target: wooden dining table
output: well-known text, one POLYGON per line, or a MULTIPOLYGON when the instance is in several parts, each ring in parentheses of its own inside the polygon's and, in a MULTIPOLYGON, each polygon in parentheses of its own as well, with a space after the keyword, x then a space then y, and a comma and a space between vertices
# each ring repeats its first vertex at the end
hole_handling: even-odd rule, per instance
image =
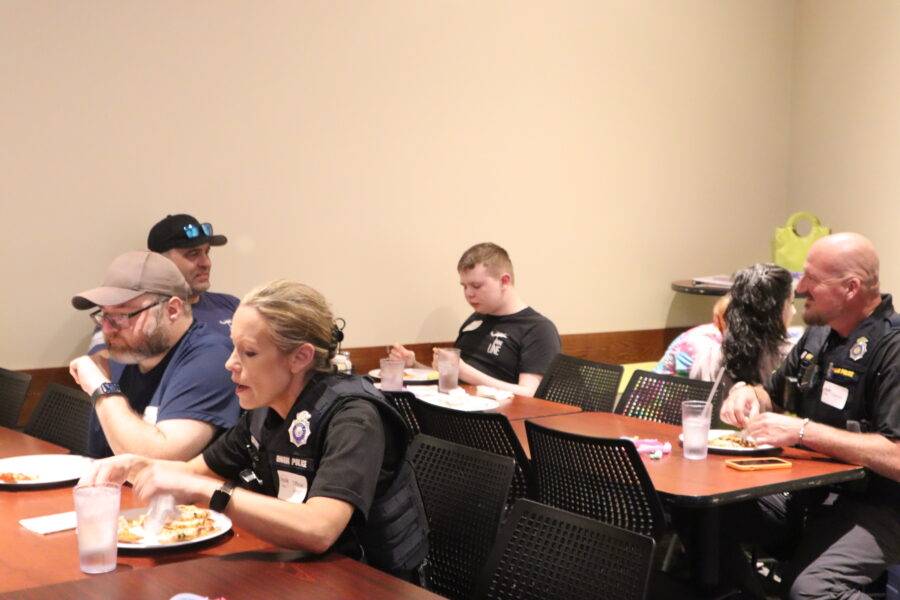
MULTIPOLYGON (((516 395, 499 401, 496 408, 488 409, 483 412, 504 414, 511 422, 532 418, 539 418, 551 416, 580 413, 582 408, 571 405, 528 396, 516 395)), ((472 385, 464 384, 460 386, 470 395, 475 395, 477 387, 472 385)), ((411 386, 410 391, 416 392, 415 386, 411 386)))
MULTIPOLYGON (((340 555, 312 556, 308 553, 278 549, 238 526, 217 537, 198 543, 163 549, 119 550, 115 572, 99 575, 88 575, 80 572, 75 529, 41 535, 19 524, 20 519, 50 515, 73 510, 72 490, 74 481, 54 485, 0 486, 0 598, 166 599, 179 592, 190 592, 213 598, 294 598, 301 596, 307 599, 357 597, 389 600, 393 599, 432 600, 440 598, 418 587, 340 555)), ((0 458, 41 454, 67 454, 65 449, 14 430, 0 427, 0 458)), ((143 506, 128 485, 122 487, 121 506, 123 510, 143 506)))
MULTIPOLYGON (((531 419, 537 423, 557 430, 589 436, 613 438, 632 437, 655 439, 672 444, 672 452, 655 461, 643 454, 643 461, 658 493, 668 497, 674 503, 689 506, 715 506, 781 492, 793 491, 861 479, 866 474, 862 467, 840 462, 811 451, 791 447, 782 449, 777 455, 793 463, 790 469, 747 471, 740 471, 726 467, 725 461, 736 456, 710 453, 706 460, 691 460, 684 457, 679 440, 682 427, 610 413, 583 412, 577 414, 552 416, 531 419)), ((525 450, 529 452, 525 430, 525 420, 510 423, 525 450)))
POLYGON ((439 600, 443 598, 424 589, 338 554, 316 557, 297 551, 269 549, 187 560, 146 569, 118 568, 115 572, 0 594, 0 600, 57 600, 61 599, 98 600, 122 599, 135 600, 167 600, 179 593, 191 593, 208 598, 230 600, 296 600, 330 600, 348 598, 364 598, 368 600, 439 600))
POLYGON ((0 458, 6 458, 25 455, 48 454, 69 454, 68 449, 28 435, 20 431, 0 426, 0 458))
MULTIPOLYGON (((724 534, 735 530, 734 518, 737 513, 725 508, 736 503, 782 492, 790 492, 855 481, 865 477, 865 469, 861 466, 843 463, 821 454, 794 447, 776 449, 773 453, 792 463, 789 469, 739 471, 726 466, 725 461, 736 456, 711 453, 703 460, 685 459, 679 440, 682 427, 610 413, 583 412, 578 414, 562 415, 530 419, 541 425, 566 432, 589 436, 610 438, 633 437, 654 439, 671 444, 672 452, 657 459, 641 456, 656 490, 672 507, 673 519, 682 531, 691 531, 693 549, 690 553, 692 578, 701 596, 714 596, 721 585, 727 583, 722 576, 723 539, 732 539, 724 534)), ((511 422, 513 428, 527 453, 529 452, 524 420, 511 422)))

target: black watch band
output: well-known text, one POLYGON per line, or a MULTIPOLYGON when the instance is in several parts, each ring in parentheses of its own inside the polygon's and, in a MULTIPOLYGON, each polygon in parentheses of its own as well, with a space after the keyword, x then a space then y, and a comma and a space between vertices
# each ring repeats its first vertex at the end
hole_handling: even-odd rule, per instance
POLYGON ((118 384, 107 382, 103 382, 93 392, 90 397, 92 404, 96 404, 97 400, 103 396, 112 395, 118 395, 122 394, 122 389, 118 384))
POLYGON ((225 483, 212 494, 209 503, 209 508, 214 511, 221 513, 223 513, 231 499, 233 491, 235 487, 235 483, 230 481, 225 483))

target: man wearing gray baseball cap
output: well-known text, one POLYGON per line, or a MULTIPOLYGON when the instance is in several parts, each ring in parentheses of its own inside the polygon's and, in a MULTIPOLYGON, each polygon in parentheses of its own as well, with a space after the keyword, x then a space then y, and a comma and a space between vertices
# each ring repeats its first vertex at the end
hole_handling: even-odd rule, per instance
MULTIPOLYGON (((186 214, 166 215, 150 229, 147 239, 147 247, 150 251, 159 253, 171 260, 181 272, 190 289, 188 300, 195 319, 205 323, 214 331, 229 337, 233 314, 240 302, 234 295, 209 291, 212 264, 210 253, 212 247, 224 246, 228 240, 226 236, 214 233, 212 224, 207 222, 202 223, 193 216, 186 214)), ((88 354, 93 355, 109 370, 105 363, 107 354, 103 334, 98 327, 91 338, 88 354)), ((113 364, 110 372, 115 374, 118 366, 113 364)))
POLYGON ((160 458, 185 460, 196 455, 222 430, 233 426, 238 419, 239 407, 229 372, 223 367, 231 351, 230 341, 193 318, 189 301, 191 291, 180 270, 171 260, 155 252, 133 251, 122 254, 111 263, 101 285, 75 295, 71 303, 78 310, 96 309, 89 316, 101 330, 111 358, 126 366, 111 380, 89 355, 82 356, 70 362, 70 372, 78 385, 91 396, 94 405, 87 453, 95 458, 124 453, 134 453, 160 458))

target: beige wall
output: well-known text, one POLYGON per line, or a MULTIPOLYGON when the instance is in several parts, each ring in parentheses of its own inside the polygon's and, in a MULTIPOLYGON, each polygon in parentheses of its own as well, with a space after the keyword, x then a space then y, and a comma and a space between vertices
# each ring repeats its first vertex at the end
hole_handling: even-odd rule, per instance
POLYGON ((867 0, 863 2, 848 2, 840 0, 804 0, 798 4, 795 50, 795 90, 793 96, 793 126, 791 209, 813 210, 835 230, 858 231, 870 236, 882 257, 882 289, 900 294, 900 159, 900 3, 895 0, 867 0))
MULTIPOLYGON (((0 364, 14 369, 62 365, 83 350, 91 327, 69 304, 71 294, 99 283, 108 261, 123 250, 143 247, 148 226, 169 212, 189 212, 212 223, 232 241, 214 252, 213 289, 241 294, 257 283, 279 276, 304 280, 323 291, 348 321, 348 346, 451 338, 467 311, 456 282, 455 263, 461 251, 475 241, 494 240, 511 251, 524 297, 567 333, 656 328, 697 323, 707 317, 711 300, 671 293, 670 280, 733 270, 768 257, 772 229, 788 215, 795 3, 782 0, 669 0, 305 2, 33 1, 0 3, 0 168, 2 287, 0 364)), ((814 177, 804 177, 797 195, 819 195, 814 177)), ((835 203, 814 207, 835 223, 839 206, 835 203)), ((795 28, 802 42, 808 34, 804 22, 795 28)))

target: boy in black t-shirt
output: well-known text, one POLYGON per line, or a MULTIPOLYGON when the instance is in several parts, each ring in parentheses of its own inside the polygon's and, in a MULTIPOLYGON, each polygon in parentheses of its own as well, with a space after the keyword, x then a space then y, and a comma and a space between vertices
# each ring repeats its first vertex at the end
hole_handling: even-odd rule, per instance
MULTIPOLYGON (((469 248, 461 257, 457 267, 466 299, 475 311, 461 326, 454 346, 461 349, 460 379, 466 383, 489 386, 527 396, 533 396, 547 367, 560 350, 559 334, 551 321, 528 306, 520 297, 515 287, 512 263, 505 250, 493 243, 482 243, 469 248)), ((395 343, 390 352, 391 357, 405 360, 407 368, 416 364, 415 352, 395 343)))

